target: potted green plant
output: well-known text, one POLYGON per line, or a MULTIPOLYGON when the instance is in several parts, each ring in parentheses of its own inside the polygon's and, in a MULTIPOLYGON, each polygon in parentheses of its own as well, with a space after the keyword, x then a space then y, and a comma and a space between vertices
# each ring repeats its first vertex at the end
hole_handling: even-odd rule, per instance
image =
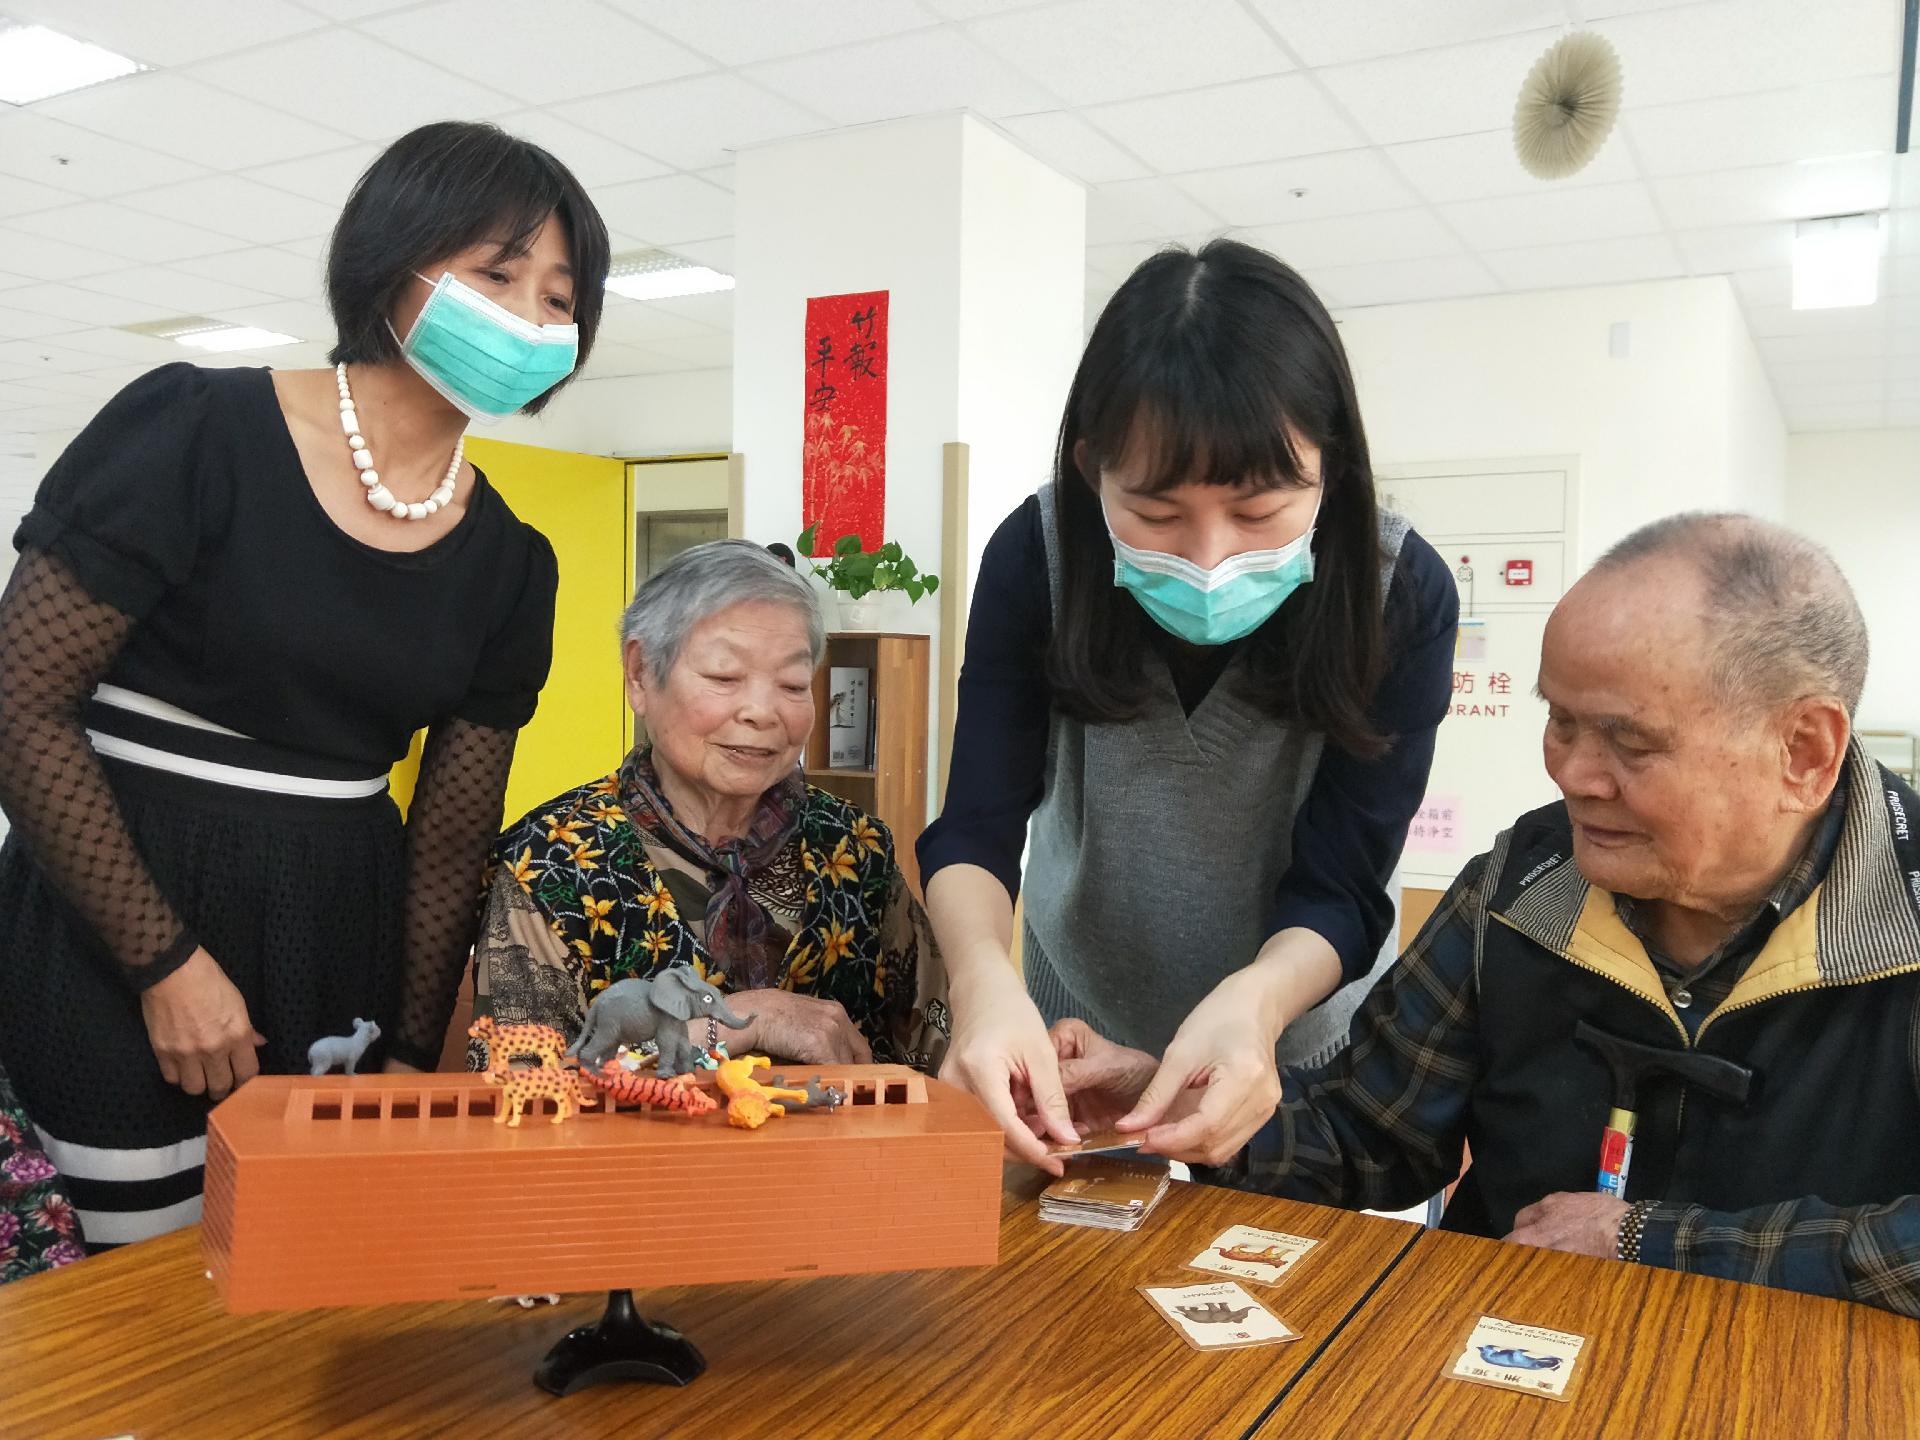
POLYGON ((841 607, 842 625, 850 629, 881 629, 881 616, 886 596, 903 593, 910 604, 939 589, 939 576, 923 572, 897 542, 888 542, 872 552, 864 549, 858 534, 844 534, 834 542, 831 553, 823 561, 813 556, 819 526, 817 521, 800 535, 795 544, 796 554, 807 559, 812 573, 843 597, 841 607))

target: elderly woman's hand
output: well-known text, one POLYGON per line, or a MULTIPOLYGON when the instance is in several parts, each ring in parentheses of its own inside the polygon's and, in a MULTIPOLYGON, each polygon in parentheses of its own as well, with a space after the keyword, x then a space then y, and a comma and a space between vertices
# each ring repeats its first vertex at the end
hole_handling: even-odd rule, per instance
MULTIPOLYGON (((1157 1071, 1159 1062, 1152 1055, 1112 1042, 1077 1017, 1059 1020, 1048 1032, 1058 1058, 1061 1083, 1076 1129, 1086 1136, 1112 1129, 1120 1118, 1132 1111, 1157 1071)), ((1030 1127, 1041 1134, 1045 1123, 1037 1114, 1027 1116, 1030 1127)))
MULTIPOLYGON (((728 997, 732 1008, 757 1017, 747 1030, 734 1036, 721 1032, 733 1054, 760 1052, 794 1064, 870 1064, 871 1047, 839 1002, 797 994, 779 989, 739 991, 728 997)), ((697 1043, 704 1043, 704 1025, 697 1043)))

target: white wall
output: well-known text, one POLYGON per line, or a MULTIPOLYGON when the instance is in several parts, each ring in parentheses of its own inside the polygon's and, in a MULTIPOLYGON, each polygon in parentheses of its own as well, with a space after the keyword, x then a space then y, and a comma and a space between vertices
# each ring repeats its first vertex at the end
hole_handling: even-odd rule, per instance
POLYGON ((1920 429, 1802 433, 1790 436, 1787 451, 1786 518, 1791 526, 1829 548, 1853 586, 1867 622, 1872 650, 1868 678, 1858 718, 1861 728, 1920 732, 1920 670, 1913 665, 1915 600, 1912 556, 1920 534, 1920 429))
POLYGON ((1361 309, 1339 315, 1377 465, 1569 453, 1580 461, 1577 569, 1643 522, 1685 508, 1751 508, 1778 514, 1783 426, 1763 385, 1729 282, 1718 277, 1361 309), (1630 325, 1629 354, 1610 358, 1609 334, 1616 321, 1630 325))
POLYGON ((560 394, 543 414, 535 417, 514 417, 480 433, 493 438, 581 453, 635 457, 728 452, 732 447, 732 371, 724 369, 579 381, 560 394))

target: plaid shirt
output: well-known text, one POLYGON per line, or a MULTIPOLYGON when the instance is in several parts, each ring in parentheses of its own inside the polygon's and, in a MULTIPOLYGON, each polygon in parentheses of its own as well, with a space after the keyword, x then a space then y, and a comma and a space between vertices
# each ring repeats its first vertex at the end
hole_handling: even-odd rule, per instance
MULTIPOLYGON (((1457 1177, 1479 1069, 1479 956, 1493 883, 1487 854, 1469 862, 1429 921, 1356 1015, 1348 1049, 1323 1068, 1286 1072, 1283 1105, 1233 1162, 1205 1176, 1217 1183, 1346 1208, 1402 1209, 1440 1191, 1457 1177)), ((1838 1207, 1813 1197, 1733 1212, 1667 1201, 1640 1202, 1646 1216, 1639 1257, 1643 1263, 1859 1301, 1920 1318, 1920 1196, 1904 1196, 1879 1205, 1838 1207)), ((1774 924, 1807 899, 1832 861, 1845 815, 1871 807, 1882 787, 1856 747, 1851 806, 1834 810, 1802 860, 1773 893, 1787 908, 1773 911, 1774 924)), ((1728 968, 1738 972, 1750 951, 1728 968)))

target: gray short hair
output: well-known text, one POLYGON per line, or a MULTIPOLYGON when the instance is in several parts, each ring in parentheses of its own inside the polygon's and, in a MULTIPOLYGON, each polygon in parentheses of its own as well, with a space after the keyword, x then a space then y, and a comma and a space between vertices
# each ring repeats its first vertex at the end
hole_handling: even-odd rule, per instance
POLYGON ((1596 574, 1646 560, 1674 557, 1692 565, 1704 580, 1714 684, 1725 701, 1738 710, 1761 710, 1819 693, 1841 698, 1851 718, 1864 690, 1869 652, 1867 629, 1853 591, 1832 556, 1823 547, 1775 523, 1739 513, 1691 512, 1662 519, 1640 528, 1610 549, 1593 568, 1596 574))
POLYGON ((818 598, 809 580, 759 545, 735 538, 702 543, 679 553, 641 584, 623 613, 620 626, 622 644, 637 641, 656 684, 665 682, 689 633, 703 621, 737 603, 760 601, 786 605, 805 618, 813 665, 818 666, 825 650, 825 626, 818 598))

